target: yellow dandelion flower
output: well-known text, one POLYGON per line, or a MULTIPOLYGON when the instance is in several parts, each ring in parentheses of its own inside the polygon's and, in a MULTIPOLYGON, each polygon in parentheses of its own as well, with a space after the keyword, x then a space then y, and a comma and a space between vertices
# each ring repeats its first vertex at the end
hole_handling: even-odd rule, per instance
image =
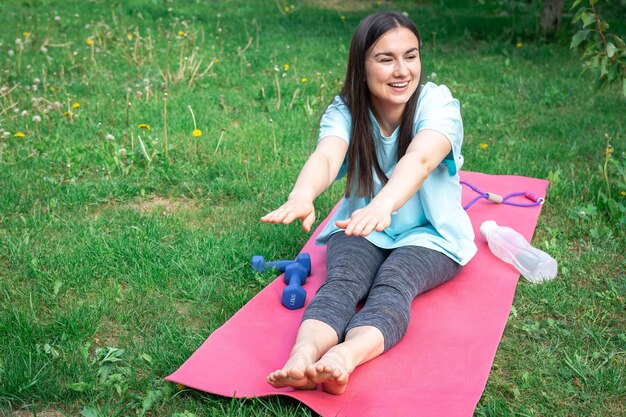
POLYGON ((94 40, 92 38, 88 38, 86 41, 86 44, 90 46, 92 46, 94 44, 94 40))
POLYGON ((79 102, 76 102, 72 103, 72 108, 74 109, 78 109, 80 107, 80 103, 79 102))
POLYGON ((488 144, 484 143, 480 143, 482 144, 479 144, 479 149, 484 150, 486 150, 488 148, 488 144))
POLYGON ((219 59, 215 58, 213 60, 214 63, 218 63, 221 61, 219 59))
POLYGON ((626 197, 626 191, 620 191, 620 196, 625 197, 626 197))
POLYGON ((55 93, 56 92, 56 88, 53 86, 52 86, 49 88, 52 93, 55 93))
POLYGON ((30 32, 25 31, 24 33, 23 31, 23 35, 26 39, 27 38, 30 36, 30 32))
POLYGON ((611 155, 614 151, 613 146, 609 144, 606 148, 605 151, 605 155, 607 156, 611 155))
POLYGON ((197 138, 198 136, 199 138, 202 134, 202 131, 198 129, 195 129, 192 131, 192 135, 197 138))
POLYGON ((289 6, 285 6, 284 9, 285 12, 289 12, 289 6))
POLYGON ((308 82, 308 78, 304 77, 303 76, 300 80, 301 84, 302 82, 303 84, 308 82))
POLYGON ((346 21, 346 19, 347 19, 345 15, 341 15, 340 18, 342 21, 346 21))
POLYGON ((180 37, 184 37, 186 36, 186 32, 182 31, 179 31, 178 34, 180 37))
POLYGON ((284 64, 284 65, 283 67, 285 71, 289 70, 290 67, 289 64, 284 64))
POLYGON ((63 116, 66 116, 71 118, 73 116, 73 112, 71 111, 65 111, 64 113, 63 111, 63 116))
POLYGON ((131 33, 129 33, 128 32, 127 37, 128 40, 132 40, 134 37, 135 36, 131 33))
POLYGON ((151 130, 151 128, 148 124, 142 123, 140 125, 139 123, 137 127, 144 130, 151 130))
POLYGON ((523 47, 523 43, 521 42, 517 42, 516 45, 517 48, 521 48, 523 47))
POLYGON ((21 132, 16 132, 14 135, 14 137, 18 138, 22 138, 25 137, 25 133, 20 131, 21 132))

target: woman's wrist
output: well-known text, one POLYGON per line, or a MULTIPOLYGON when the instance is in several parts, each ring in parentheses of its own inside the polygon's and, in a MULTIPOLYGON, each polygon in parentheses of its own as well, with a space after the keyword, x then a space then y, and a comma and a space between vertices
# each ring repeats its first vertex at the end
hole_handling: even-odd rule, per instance
POLYGON ((316 196, 313 194, 315 193, 310 190, 308 190, 300 188, 294 188, 287 198, 290 200, 295 199, 300 200, 304 200, 308 202, 312 203, 316 196))

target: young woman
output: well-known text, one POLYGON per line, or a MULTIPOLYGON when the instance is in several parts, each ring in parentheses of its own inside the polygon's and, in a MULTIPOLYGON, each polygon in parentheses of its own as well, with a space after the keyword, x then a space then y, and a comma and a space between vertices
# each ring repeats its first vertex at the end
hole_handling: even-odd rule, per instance
POLYGON ((303 168, 286 203, 261 218, 263 222, 287 224, 300 218, 304 230, 309 232, 315 220, 314 200, 336 179, 347 173, 345 196, 332 218, 316 239, 318 244, 327 244, 327 278, 305 311, 293 349, 283 368, 270 373, 267 379, 272 386, 311 389, 320 384, 328 393, 339 394, 345 392, 350 374, 357 366, 383 353, 400 341, 408 326, 411 303, 415 296, 451 279, 476 252, 471 224, 461 205, 461 189, 457 173, 463 162, 460 152, 463 134, 459 105, 446 87, 429 83, 421 85, 420 36, 414 24, 402 14, 383 12, 368 16, 360 23, 351 41, 346 79, 342 90, 322 117, 318 144, 303 168), (356 313, 356 305, 363 300, 363 308, 356 313))

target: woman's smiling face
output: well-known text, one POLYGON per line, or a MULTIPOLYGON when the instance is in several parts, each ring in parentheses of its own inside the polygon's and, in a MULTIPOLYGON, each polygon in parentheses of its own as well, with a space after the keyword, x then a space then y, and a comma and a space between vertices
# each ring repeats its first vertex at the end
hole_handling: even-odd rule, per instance
POLYGON ((370 97, 375 113, 383 113, 387 110, 403 109, 409 99, 416 90, 420 81, 421 67, 418 39, 412 31, 404 27, 400 27, 390 30, 380 37, 367 54, 365 65, 367 87, 370 92, 370 97))

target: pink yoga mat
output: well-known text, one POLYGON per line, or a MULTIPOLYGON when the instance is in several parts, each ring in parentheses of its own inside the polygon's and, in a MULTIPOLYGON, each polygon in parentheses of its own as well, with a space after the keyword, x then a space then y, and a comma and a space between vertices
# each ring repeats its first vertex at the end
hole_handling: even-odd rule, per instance
MULTIPOLYGON (((279 302, 284 285, 282 277, 276 279, 249 302, 220 328, 216 330, 180 368, 165 379, 199 390, 230 397, 257 397, 273 395, 286 395, 299 400, 323 416, 373 417, 378 416, 416 416, 467 417, 472 415, 485 387, 491 366, 510 311, 519 274, 514 268, 493 256, 477 229, 484 220, 493 219, 501 225, 512 226, 530 241, 540 212, 540 206, 525 208, 492 203, 482 199, 468 209, 475 230, 478 253, 459 275, 447 283, 417 297, 412 306, 412 317, 407 334, 400 343, 381 356, 357 368, 351 376, 346 394, 338 396, 327 394, 320 389, 312 391, 296 391, 290 388, 275 389, 264 381, 268 373, 281 367, 288 357, 304 310, 287 310, 279 302)), ((549 183, 544 180, 515 176, 500 176, 462 171, 461 178, 486 191, 502 195, 525 190, 544 197, 549 183)), ((325 274, 325 247, 315 246, 315 232, 301 251, 310 253, 312 260, 312 275, 305 285, 308 303, 323 281, 325 274)), ((477 195, 464 186, 463 202, 467 202, 477 195)))

